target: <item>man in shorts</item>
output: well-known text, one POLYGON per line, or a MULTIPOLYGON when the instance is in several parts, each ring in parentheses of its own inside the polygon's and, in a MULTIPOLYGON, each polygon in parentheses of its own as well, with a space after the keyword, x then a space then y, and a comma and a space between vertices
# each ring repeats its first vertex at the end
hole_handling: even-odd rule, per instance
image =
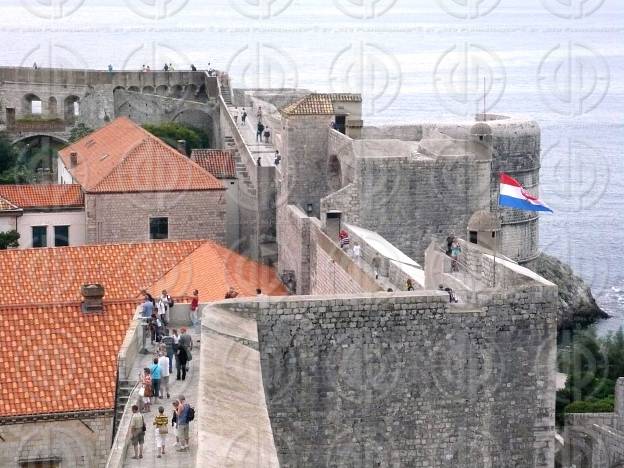
POLYGON ((177 410, 177 419, 178 435, 180 446, 176 451, 185 451, 189 449, 189 441, 190 437, 189 426, 190 422, 188 418, 189 418, 190 405, 185 401, 184 395, 180 395, 178 399, 179 403, 177 410))
POLYGON ((142 414, 139 413, 139 409, 137 405, 132 405, 132 417, 130 422, 131 440, 134 452, 134 456, 131 458, 136 459, 143 458, 144 432, 144 420, 142 414))

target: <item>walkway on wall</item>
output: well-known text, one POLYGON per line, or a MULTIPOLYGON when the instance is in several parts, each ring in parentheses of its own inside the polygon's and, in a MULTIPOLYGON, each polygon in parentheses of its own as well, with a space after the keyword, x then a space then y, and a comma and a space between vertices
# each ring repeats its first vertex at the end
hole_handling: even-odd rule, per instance
MULTIPOLYGON (((185 468, 194 466, 197 450, 198 418, 202 416, 196 413, 196 419, 190 425, 190 450, 182 452, 176 451, 174 430, 171 426, 171 417, 173 408, 172 403, 181 393, 195 409, 197 405, 200 362, 201 353, 198 340, 200 331, 198 326, 188 328, 188 332, 193 340, 192 359, 189 363, 189 370, 185 380, 176 381, 174 362, 173 373, 170 377, 170 399, 159 399, 157 404, 152 404, 150 413, 143 413, 145 422, 147 428, 143 453, 143 459, 132 459, 133 449, 129 446, 123 467, 136 467, 155 466, 167 468, 185 468), (157 450, 155 440, 155 433, 153 421, 161 404, 165 409, 165 414, 169 419, 169 433, 166 440, 166 453, 161 459, 157 458, 157 450)), ((138 355, 131 376, 136 379, 141 369, 148 366, 153 356, 154 346, 148 344, 149 355, 138 355)))
MULTIPOLYGON (((264 143, 264 136, 262 137, 262 141, 256 141, 257 118, 255 114, 255 111, 250 108, 246 108, 248 115, 246 121, 246 125, 242 126, 241 123, 241 118, 239 114, 239 131, 256 162, 259 156, 260 157, 262 166, 275 166, 274 161, 276 148, 272 145, 273 131, 271 128, 271 137, 268 144, 264 143)), ((228 110, 231 114, 234 109, 234 106, 228 105, 228 110)), ((242 107, 237 108, 242 116, 242 107)))

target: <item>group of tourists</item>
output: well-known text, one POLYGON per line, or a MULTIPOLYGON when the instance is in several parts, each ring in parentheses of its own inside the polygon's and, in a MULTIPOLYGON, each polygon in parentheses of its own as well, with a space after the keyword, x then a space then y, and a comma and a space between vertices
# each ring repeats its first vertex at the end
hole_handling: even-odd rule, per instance
MULTIPOLYGON (((176 441, 174 445, 177 451, 188 451, 189 447, 190 433, 189 426, 190 422, 194 420, 195 414, 195 410, 186 400, 184 395, 179 395, 177 399, 172 402, 171 425, 174 432, 176 441)), ((143 449, 147 428, 144 417, 141 413, 138 405, 132 405, 132 417, 130 423, 130 430, 131 442, 134 453, 133 459, 139 459, 143 458, 143 449)), ((169 418, 165 413, 165 406, 158 406, 158 413, 153 420, 152 424, 155 436, 157 451, 157 458, 162 458, 166 453, 166 448, 169 431, 169 418)))

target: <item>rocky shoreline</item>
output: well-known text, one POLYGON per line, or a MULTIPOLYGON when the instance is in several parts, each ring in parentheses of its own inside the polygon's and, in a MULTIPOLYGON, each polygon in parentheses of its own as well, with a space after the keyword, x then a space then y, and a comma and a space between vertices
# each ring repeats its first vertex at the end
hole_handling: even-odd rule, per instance
POLYGON ((571 268, 559 259, 542 253, 533 263, 530 268, 537 273, 558 286, 559 292, 558 329, 569 329, 579 327, 585 327, 594 323, 600 319, 611 317, 598 306, 588 285, 578 276, 573 272, 571 268))

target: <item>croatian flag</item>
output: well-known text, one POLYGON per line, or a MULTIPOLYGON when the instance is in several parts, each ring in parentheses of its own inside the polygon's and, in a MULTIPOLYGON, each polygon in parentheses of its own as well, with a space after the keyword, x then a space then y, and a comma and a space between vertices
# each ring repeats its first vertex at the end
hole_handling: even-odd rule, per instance
POLYGON ((531 194, 516 180, 505 173, 500 173, 500 180, 499 206, 528 211, 544 211, 553 212, 553 210, 536 197, 531 194))

